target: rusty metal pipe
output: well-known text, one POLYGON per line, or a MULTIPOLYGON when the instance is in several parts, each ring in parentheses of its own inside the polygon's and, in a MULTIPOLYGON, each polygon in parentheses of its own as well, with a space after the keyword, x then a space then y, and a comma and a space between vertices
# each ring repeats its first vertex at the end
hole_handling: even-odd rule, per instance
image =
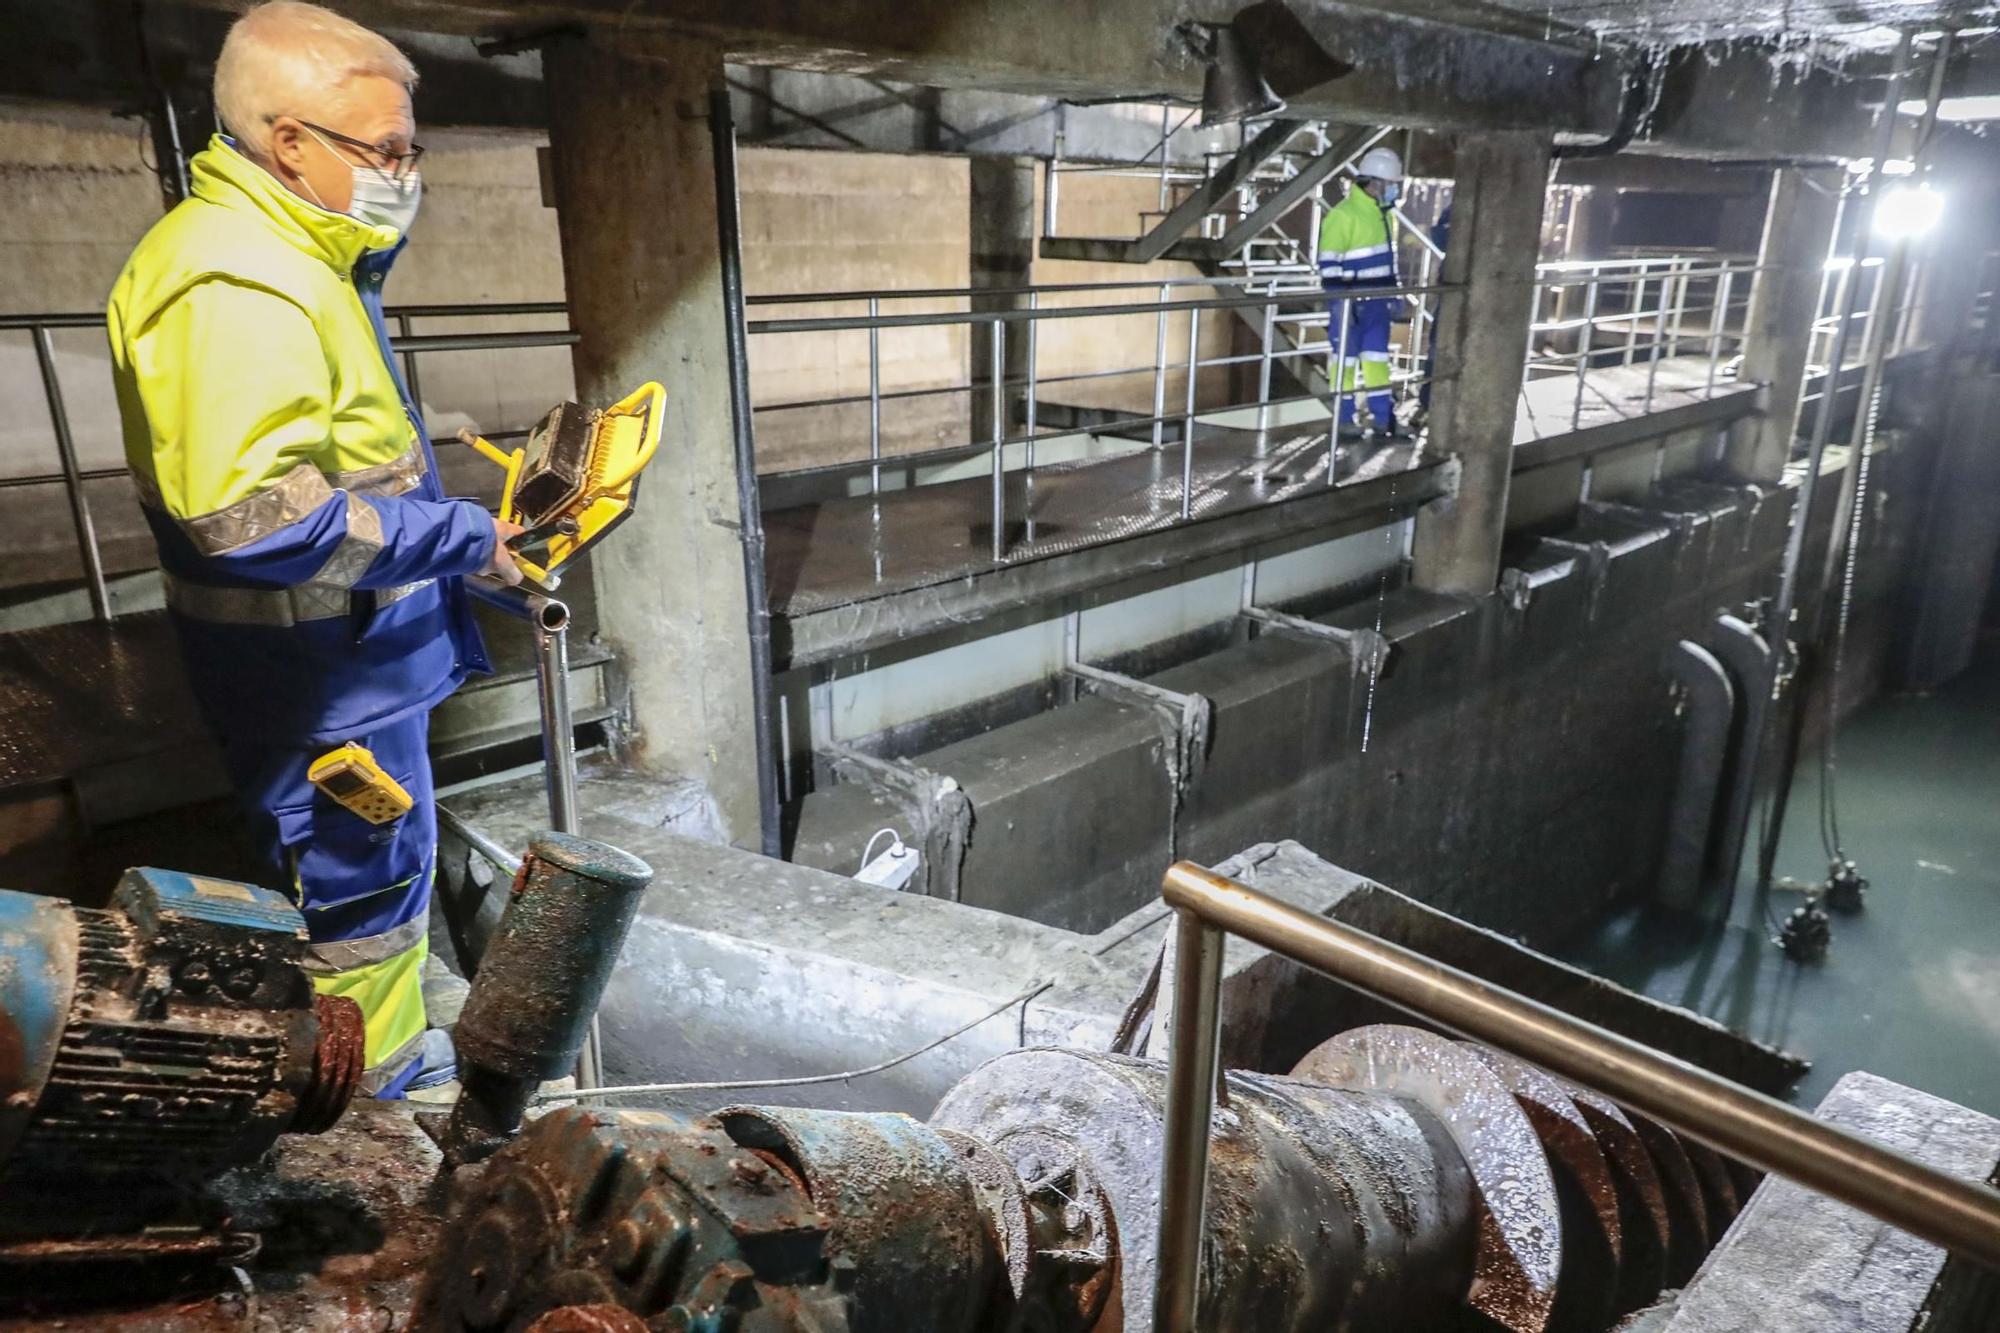
MULTIPOLYGON (((1168 869, 1163 899, 1180 914, 1182 939, 1223 931, 1243 937, 1462 1036, 1484 1041, 1598 1092, 1730 1157, 1792 1180, 1948 1250, 2000 1270, 2000 1190, 1960 1179, 1710 1073, 1353 928, 1305 912, 1185 861, 1168 869)), ((1192 1018, 1180 1019, 1217 1003, 1219 976, 1182 967, 1176 975, 1207 989, 1177 994, 1172 1061, 1176 1088, 1206 1087, 1199 1075, 1215 1063, 1192 1018)), ((1187 1154, 1179 1166, 1169 1159, 1167 1183, 1186 1181, 1196 1160, 1186 1150, 1194 1120, 1205 1130, 1210 1106, 1189 1096, 1169 1102, 1166 1147, 1187 1154)), ((1199 1228, 1192 1247, 1163 1232, 1159 1291, 1163 1295, 1194 1291, 1199 1258, 1199 1228)), ((1190 1316, 1158 1325, 1163 1331, 1192 1329, 1190 1316)))
POLYGON ((519 1129, 527 1104, 540 1083, 570 1072, 585 1044, 602 994, 652 871, 644 861, 608 845, 557 832, 546 832, 532 840, 493 942, 489 945, 454 1033, 464 1086, 441 1141, 448 1165, 457 1166, 491 1154, 519 1129))

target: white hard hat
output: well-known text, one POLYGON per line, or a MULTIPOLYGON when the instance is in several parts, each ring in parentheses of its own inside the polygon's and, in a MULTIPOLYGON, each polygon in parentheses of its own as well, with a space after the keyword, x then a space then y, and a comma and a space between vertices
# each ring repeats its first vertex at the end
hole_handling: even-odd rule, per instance
POLYGON ((1356 176, 1380 180, 1400 182, 1404 179, 1403 164, 1398 154, 1388 147, 1377 146, 1364 153, 1357 164, 1355 171, 1356 176))

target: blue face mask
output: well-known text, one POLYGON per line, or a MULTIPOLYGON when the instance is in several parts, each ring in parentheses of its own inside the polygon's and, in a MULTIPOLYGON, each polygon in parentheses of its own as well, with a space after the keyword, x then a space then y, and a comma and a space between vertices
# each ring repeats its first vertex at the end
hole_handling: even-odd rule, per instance
POLYGON ((1384 182, 1382 186, 1380 200, 1383 207, 1393 207, 1399 200, 1401 191, 1400 182, 1384 182))

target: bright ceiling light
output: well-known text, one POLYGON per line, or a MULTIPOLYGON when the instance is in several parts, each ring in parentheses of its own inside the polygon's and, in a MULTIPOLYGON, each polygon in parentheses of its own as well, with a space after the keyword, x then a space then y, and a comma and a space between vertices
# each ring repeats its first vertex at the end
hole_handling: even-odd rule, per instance
MULTIPOLYGON (((1944 98, 1939 103, 1938 119, 1957 122, 1976 122, 2000 119, 2000 95, 1990 94, 1944 98)), ((1899 113, 1906 116, 1922 116, 1926 103, 1921 99, 1902 101, 1898 107, 1899 113)))
POLYGON ((1929 231, 1943 216, 1944 196, 1925 183, 1914 186, 1898 185, 1885 192, 1874 210, 1872 228, 1877 235, 1893 240, 1915 238, 1929 231))

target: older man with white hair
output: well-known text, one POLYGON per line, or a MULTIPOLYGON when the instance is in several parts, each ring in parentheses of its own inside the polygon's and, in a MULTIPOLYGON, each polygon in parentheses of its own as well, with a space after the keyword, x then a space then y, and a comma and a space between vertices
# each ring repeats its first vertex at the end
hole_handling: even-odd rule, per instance
POLYGON ((515 532, 472 501, 444 497, 421 420, 387 346, 381 289, 422 198, 411 101, 416 71, 391 42, 320 6, 277 0, 248 11, 227 33, 214 76, 221 134, 189 164, 193 191, 139 242, 110 295, 109 331, 128 461, 157 542, 166 589, 192 679, 276 882, 295 891, 308 923, 316 986, 357 1000, 366 1016, 370 1087, 388 1097, 450 1079, 455 1062, 447 1036, 427 1028, 420 986, 436 847, 427 741, 428 712, 471 672, 489 669, 468 608, 463 576, 483 572, 519 580, 503 541, 515 532))

